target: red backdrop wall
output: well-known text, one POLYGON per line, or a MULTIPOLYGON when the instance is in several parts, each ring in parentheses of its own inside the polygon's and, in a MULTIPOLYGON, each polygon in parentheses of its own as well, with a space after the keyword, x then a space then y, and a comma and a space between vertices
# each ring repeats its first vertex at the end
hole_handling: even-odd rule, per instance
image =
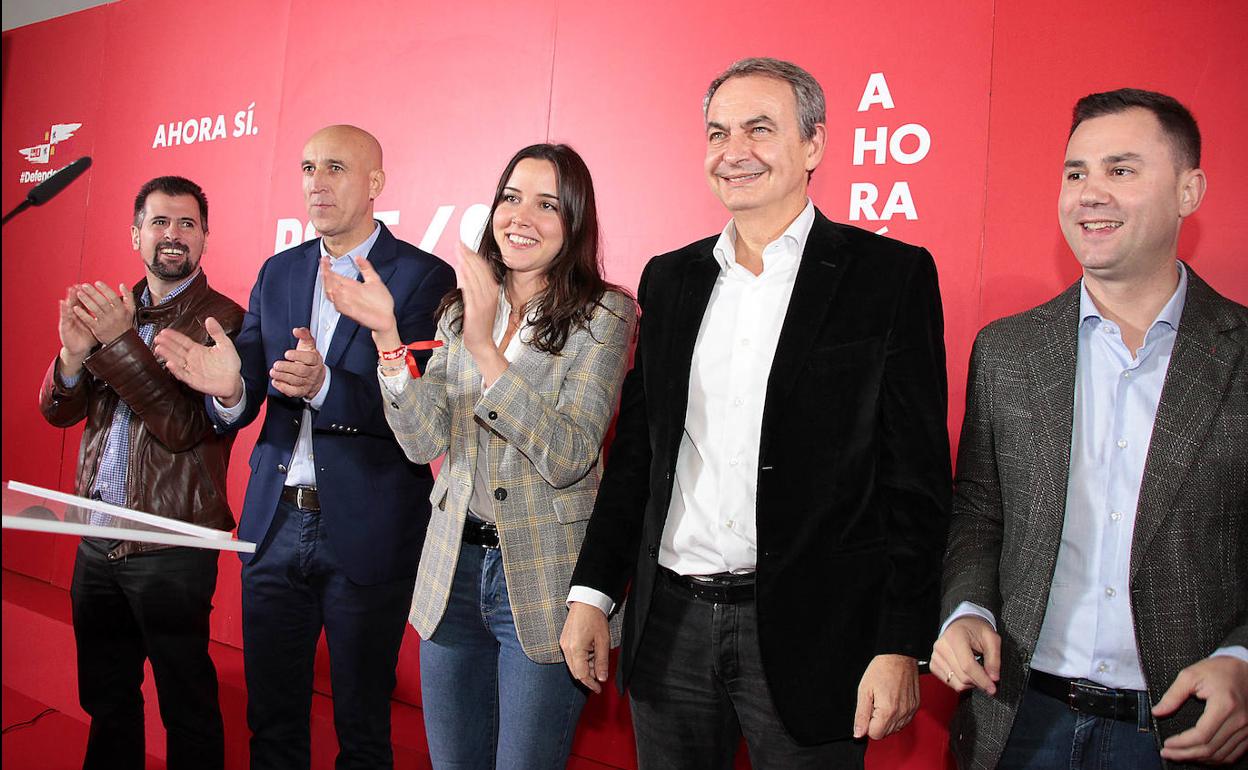
MULTIPOLYGON (((1204 131, 1210 190, 1203 209, 1185 225, 1180 254, 1225 295, 1248 302, 1248 272, 1238 265, 1248 191, 1231 181, 1248 166, 1248 151, 1238 132, 1247 121, 1248 8, 1235 0, 1040 2, 882 0, 868 5, 804 0, 608 4, 549 1, 468 3, 263 0, 247 3, 125 0, 3 34, 2 204, 7 211, 27 194, 34 173, 59 168, 82 154, 96 159, 91 172, 46 207, 28 212, 3 229, 3 477, 71 490, 80 430, 58 431, 42 422, 33 403, 36 384, 57 349, 55 302, 71 281, 133 282, 142 272, 128 235, 133 194, 152 175, 177 173, 199 181, 211 200, 211 233, 204 265, 214 286, 244 303, 258 267, 273 251, 304 239, 306 224, 298 180, 299 151, 311 130, 346 121, 372 130, 383 143, 388 180, 378 208, 397 235, 454 261, 454 240, 470 207, 488 202, 497 175, 513 150, 535 141, 567 141, 584 155, 596 179, 609 277, 633 288, 647 258, 721 229, 727 216, 705 186, 700 101, 707 82, 731 61, 752 54, 796 60, 822 81, 828 97, 829 152, 813 179, 811 198, 829 216, 928 247, 938 260, 945 306, 953 436, 960 426, 969 344, 983 323, 1047 299, 1079 276, 1055 222, 1056 197, 1071 105, 1085 93, 1128 85, 1169 92, 1191 106, 1204 131), (76 124, 73 135, 51 145, 47 164, 31 163, 21 151, 48 142, 52 125, 76 124)), ((946 767, 944 725, 954 700, 934 682, 924 682, 925 705, 913 728, 870 749, 870 767, 946 767)), ((593 700, 573 751, 583 757, 621 768, 634 765, 626 707, 614 694, 593 700)), ((71 538, 5 533, 3 567, 67 587, 75 544, 71 538)), ((241 644, 237 559, 225 555, 213 615, 213 637, 231 645, 241 644)), ((396 698, 419 704, 415 635, 408 630, 396 698)), ((230 498, 240 506, 254 427, 235 444, 230 498)))

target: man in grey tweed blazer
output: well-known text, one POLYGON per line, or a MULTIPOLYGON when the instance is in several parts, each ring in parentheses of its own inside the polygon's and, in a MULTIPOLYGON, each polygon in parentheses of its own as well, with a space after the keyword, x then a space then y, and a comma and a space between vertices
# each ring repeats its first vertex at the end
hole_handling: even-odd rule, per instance
POLYGON ((1124 89, 1085 97, 1075 107, 1059 205, 1062 230, 1083 271, 1083 280, 1037 308, 990 324, 979 334, 972 354, 966 411, 957 466, 953 521, 945 561, 942 613, 946 621, 933 653, 932 672, 957 691, 968 690, 951 727, 951 743, 962 768, 1171 768, 1210 764, 1245 766, 1248 749, 1248 337, 1248 308, 1220 296, 1176 257, 1180 224, 1199 207, 1207 182, 1199 167, 1200 137, 1194 120, 1182 104, 1161 94, 1124 89))

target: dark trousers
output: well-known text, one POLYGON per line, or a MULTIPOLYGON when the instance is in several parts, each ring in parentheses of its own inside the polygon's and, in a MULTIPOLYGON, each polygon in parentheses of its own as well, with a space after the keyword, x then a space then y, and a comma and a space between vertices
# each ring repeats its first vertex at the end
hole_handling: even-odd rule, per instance
POLYGON ((163 549, 111 561, 99 547, 85 541, 79 544, 71 586, 72 614, 76 645, 80 704, 91 718, 84 768, 144 768, 145 760, 144 702, 141 690, 145 658, 151 661, 162 720, 166 730, 167 763, 170 770, 186 768, 222 768, 224 760, 223 730, 215 668, 208 652, 210 611, 217 575, 218 551, 188 548, 163 549))
POLYGON ((1162 766, 1156 736, 1149 729, 1149 705, 1146 695, 1139 704, 1144 718, 1139 724, 1083 714, 1072 710, 1062 701, 1029 688, 1024 694, 998 768, 1002 770, 1115 770, 1122 767, 1137 770, 1159 770, 1162 766))
POLYGON ((814 746, 799 746, 789 735, 776 712, 762 668, 757 636, 757 615, 754 601, 732 604, 713 604, 689 597, 660 577, 656 586, 639 652, 632 668, 629 688, 640 770, 731 770, 741 734, 745 735, 751 763, 756 770, 812 768, 861 769, 864 761, 865 741, 840 740, 814 746))
POLYGON ((414 576, 376 585, 358 586, 344 575, 322 525, 322 514, 280 503, 262 550, 241 570, 245 675, 248 689, 248 722, 252 732, 250 747, 251 768, 298 770, 310 766, 310 716, 316 647, 321 631, 325 631, 329 652, 335 726, 339 745, 336 768, 387 768, 392 766, 390 698, 395 685, 395 671, 414 585, 414 576))

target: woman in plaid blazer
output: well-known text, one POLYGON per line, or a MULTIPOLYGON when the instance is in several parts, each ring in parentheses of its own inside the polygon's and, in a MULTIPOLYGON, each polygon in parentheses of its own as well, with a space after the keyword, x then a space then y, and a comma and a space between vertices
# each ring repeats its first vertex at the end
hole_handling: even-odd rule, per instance
MULTIPOLYGON (((586 694, 564 667, 558 637, 567 614, 565 598, 600 481, 600 448, 614 411, 636 321, 635 301, 625 291, 606 283, 601 274, 595 201, 589 170, 570 146, 542 144, 520 150, 502 173, 478 252, 460 246, 459 284, 440 305, 437 347, 422 378, 414 379, 403 362, 405 350, 395 327, 393 301, 364 259, 360 262, 363 284, 323 271, 327 294, 342 313, 373 330, 388 421, 409 459, 422 464, 446 454, 431 496, 433 512, 423 549, 410 619, 422 639, 420 652, 423 708, 433 766, 563 768, 586 694)), ((612 625, 612 645, 619 643, 618 613, 612 625)))

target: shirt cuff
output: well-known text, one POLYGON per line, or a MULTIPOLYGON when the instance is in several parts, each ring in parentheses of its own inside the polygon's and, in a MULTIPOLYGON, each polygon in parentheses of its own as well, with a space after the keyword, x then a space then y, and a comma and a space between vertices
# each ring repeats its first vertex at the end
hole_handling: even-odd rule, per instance
POLYGON ((245 410, 247 402, 247 396, 245 388, 239 402, 234 407, 227 407, 223 405, 219 398, 213 397, 212 401, 218 416, 223 422, 230 423, 234 422, 242 415, 245 410))
POLYGON ((56 374, 56 377, 65 388, 70 389, 74 388, 78 383, 82 376, 82 370, 71 376, 67 376, 61 373, 58 362, 56 374))
POLYGON ((951 623, 963 617, 974 616, 982 618, 988 622, 996 632, 996 625, 995 618, 992 612, 972 602, 965 601, 958 605, 942 625, 938 636, 943 636, 945 632, 951 623))
POLYGON ((1233 657, 1248 663, 1248 648, 1241 645, 1234 645, 1216 649, 1209 657, 1222 656, 1226 656, 1233 657))
POLYGON ((326 399, 330 386, 332 370, 323 364, 325 375, 321 386, 317 393, 310 398, 304 398, 309 407, 315 410, 320 410, 326 399))
POLYGON ((404 365, 397 373, 390 375, 384 373, 379 370, 379 378, 382 384, 390 395, 396 397, 402 394, 407 384, 411 379, 410 371, 404 365))
POLYGON ((567 601, 569 605, 573 602, 580 602, 597 608, 609 617, 615 606, 611 598, 600 591, 584 586, 571 586, 567 601))

